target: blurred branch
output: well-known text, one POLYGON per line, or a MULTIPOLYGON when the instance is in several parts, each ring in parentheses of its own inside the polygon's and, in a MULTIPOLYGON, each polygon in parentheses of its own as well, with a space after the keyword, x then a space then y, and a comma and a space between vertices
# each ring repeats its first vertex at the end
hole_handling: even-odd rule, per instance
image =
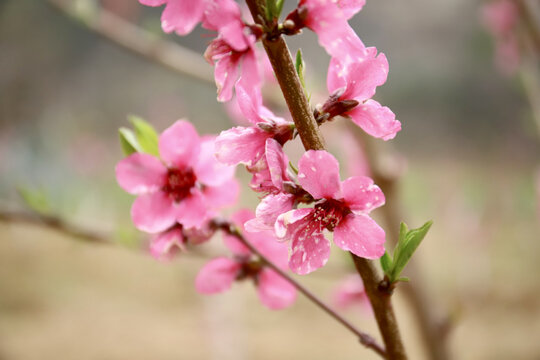
POLYGON ((13 223, 24 223, 47 227, 59 232, 75 238, 93 243, 104 244, 114 243, 104 235, 91 230, 81 228, 68 223, 58 217, 50 215, 41 214, 34 212, 0 210, 0 222, 13 223))
POLYGON ((532 42, 537 54, 540 54, 540 29, 537 18, 534 13, 530 6, 526 0, 515 0, 523 19, 524 24, 532 42))
MULTIPOLYGON (((105 39, 145 59, 155 63, 175 72, 205 83, 216 85, 212 69, 200 54, 172 41, 162 39, 138 26, 131 23, 103 8, 83 14, 76 10, 73 0, 45 0, 48 4, 79 24, 101 36, 105 39)), ((274 107, 283 108, 283 102, 276 92, 262 90, 266 100, 274 107)))
MULTIPOLYGON (((425 345, 428 351, 430 360, 450 360, 446 344, 446 335, 441 330, 441 321, 434 316, 433 303, 424 289, 421 272, 413 259, 407 266, 407 275, 412 279, 414 283, 402 283, 400 287, 404 292, 405 297, 412 309, 425 345)), ((347 121, 348 128, 355 136, 357 141, 364 149, 373 180, 382 190, 385 195, 386 203, 381 209, 387 230, 386 234, 389 242, 393 248, 398 241, 398 231, 402 217, 398 191, 399 170, 395 172, 396 166, 391 169, 382 163, 378 151, 374 148, 375 144, 372 138, 351 121, 347 121)))
POLYGON ((383 347, 370 335, 358 329, 347 320, 341 316, 327 305, 310 291, 287 274, 254 247, 237 229, 234 225, 224 221, 215 221, 214 226, 235 237, 265 264, 269 267, 312 302, 322 310, 350 331, 357 336, 361 344, 374 351, 382 357, 386 359, 387 355, 383 347))
POLYGON ((80 14, 73 5, 74 1, 66 0, 46 0, 48 4, 59 10, 70 18, 110 41, 134 53, 174 71, 201 81, 214 84, 214 78, 211 69, 200 54, 170 41, 161 39, 139 27, 134 25, 109 11, 102 9, 94 13, 86 14, 80 14))

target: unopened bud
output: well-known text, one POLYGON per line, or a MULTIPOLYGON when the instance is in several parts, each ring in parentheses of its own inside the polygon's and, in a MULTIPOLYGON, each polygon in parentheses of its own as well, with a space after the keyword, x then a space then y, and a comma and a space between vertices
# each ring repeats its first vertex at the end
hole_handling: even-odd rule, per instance
POLYGON ((283 28, 287 30, 294 30, 296 25, 295 24, 293 20, 289 19, 288 19, 283 22, 283 28))

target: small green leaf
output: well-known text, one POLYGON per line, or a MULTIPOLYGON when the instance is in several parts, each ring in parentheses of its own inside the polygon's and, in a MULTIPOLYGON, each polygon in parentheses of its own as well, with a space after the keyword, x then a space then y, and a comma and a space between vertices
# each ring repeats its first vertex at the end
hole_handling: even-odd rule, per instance
POLYGON ((138 142, 140 146, 141 151, 155 156, 159 156, 158 143, 158 137, 157 133, 153 127, 147 122, 141 118, 136 116, 131 115, 127 117, 133 125, 135 130, 135 135, 138 142))
POLYGON ((47 214, 51 211, 49 200, 47 195, 45 191, 41 189, 34 189, 23 187, 19 187, 17 190, 22 199, 29 208, 34 211, 41 214, 47 214))
POLYGON ((278 17, 276 16, 277 12, 277 9, 275 0, 266 0, 265 14, 268 21, 269 20, 270 21, 278 17))
POLYGON ((392 279, 397 279, 424 238, 429 230, 433 222, 428 220, 422 227, 406 231, 405 235, 403 235, 405 229, 407 228, 403 222, 400 231, 400 237, 398 245, 394 254, 393 265, 391 276, 392 279))
POLYGON ((123 127, 119 129, 119 133, 120 143, 123 151, 126 156, 130 155, 136 152, 140 152, 140 146, 133 131, 130 129, 123 127))
POLYGON ((296 56, 295 67, 299 77, 302 85, 305 90, 305 84, 304 74, 305 70, 305 64, 303 60, 302 55, 301 49, 299 49, 296 54, 296 56))
POLYGON ((392 267, 392 259, 388 253, 389 252, 385 252, 383 256, 380 259, 381 266, 385 274, 389 275, 392 267))
POLYGON ((289 165, 293 172, 297 175, 298 175, 299 171, 292 163, 293 162, 289 161, 289 165))
POLYGON ((277 10, 276 15, 278 16, 276 16, 278 19, 282 11, 284 3, 284 0, 276 0, 276 6, 277 10))
POLYGON ((407 277, 401 277, 397 279, 397 281, 404 282, 410 282, 410 279, 407 277))

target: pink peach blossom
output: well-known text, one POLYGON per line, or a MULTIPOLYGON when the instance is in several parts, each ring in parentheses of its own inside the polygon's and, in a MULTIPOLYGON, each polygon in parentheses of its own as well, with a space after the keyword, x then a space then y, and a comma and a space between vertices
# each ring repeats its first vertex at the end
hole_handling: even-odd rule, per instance
POLYGON ((298 274, 307 274, 325 265, 330 253, 330 244, 323 234, 324 229, 334 232, 334 243, 343 250, 349 251, 358 256, 371 259, 379 258, 384 252, 385 233, 383 229, 372 219, 368 215, 371 210, 383 205, 385 200, 382 192, 369 177, 351 177, 341 183, 339 173, 339 165, 336 159, 326 151, 318 151, 310 150, 303 155, 299 162, 298 182, 316 201, 314 208, 302 208, 290 211, 279 216, 275 224, 275 232, 278 238, 290 241, 291 254, 289 258, 289 267, 298 274))
POLYGON ((348 23, 348 20, 362 8, 364 1, 350 0, 352 1, 301 0, 296 10, 287 17, 292 20, 298 28, 306 26, 317 34, 320 45, 325 48, 328 54, 343 61, 351 61, 355 59, 364 57, 365 53, 365 46, 348 23))
POLYGON ((143 153, 135 153, 120 161, 116 167, 116 175, 119 185, 129 193, 139 195, 133 204, 131 214, 135 225, 139 230, 151 233, 159 233, 180 222, 185 228, 199 227, 220 208, 234 203, 238 194, 238 185, 234 179, 234 168, 219 163, 214 157, 214 139, 210 137, 200 138, 193 126, 185 120, 179 120, 163 132, 159 138, 159 151, 161 160, 151 155, 143 153))
POLYGON ((187 35, 203 20, 204 10, 208 0, 138 0, 141 4, 154 7, 166 5, 161 17, 161 23, 163 31, 167 33, 170 33, 174 31, 179 35, 187 35))
POLYGON ((350 110, 338 115, 345 115, 350 117, 352 121, 372 136, 386 140, 392 139, 401 129, 401 123, 395 119, 394 113, 388 108, 383 106, 371 98, 375 93, 377 87, 385 83, 388 75, 388 62, 383 52, 376 56, 376 48, 368 48, 369 56, 359 62, 345 63, 335 58, 331 60, 328 73, 327 82, 328 90, 333 95, 328 102, 324 105, 323 110, 328 110, 334 102, 338 102, 346 100, 356 100, 360 104, 350 110))
MULTIPOLYGON (((227 234, 224 239, 226 245, 233 254, 233 258, 221 257, 212 260, 201 269, 195 281, 197 291, 203 294, 213 294, 222 292, 230 288, 235 280, 252 279, 257 289, 258 296, 262 304, 271 309, 281 309, 291 305, 296 300, 296 291, 294 287, 252 255, 249 249, 235 237, 227 234)), ((243 231, 245 238, 271 261, 282 269, 287 268, 287 248, 284 244, 277 242, 275 238, 271 232, 247 233, 243 231)), ((233 215, 233 222, 244 230, 243 224, 254 216, 250 210, 241 210, 233 215)))
POLYGON ((239 82, 236 86, 236 97, 241 113, 255 126, 247 127, 238 126, 221 132, 216 141, 216 156, 219 161, 229 165, 233 165, 241 163, 249 166, 253 166, 257 164, 265 154, 266 139, 276 139, 281 145, 292 138, 293 127, 293 123, 276 116, 268 109, 262 105, 262 97, 259 90, 252 90, 249 94, 250 88, 245 88, 243 82, 239 82))

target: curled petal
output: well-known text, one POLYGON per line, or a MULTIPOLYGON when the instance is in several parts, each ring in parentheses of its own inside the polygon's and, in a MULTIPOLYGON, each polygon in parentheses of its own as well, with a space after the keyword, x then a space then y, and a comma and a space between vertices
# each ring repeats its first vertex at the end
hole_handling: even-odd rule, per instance
POLYGON ((353 211, 368 213, 374 209, 384 205, 385 201, 385 197, 380 188, 375 184, 371 178, 363 176, 356 176, 348 179, 343 182, 343 191, 344 199, 348 207, 353 211))
POLYGON ((150 233, 157 233, 165 230, 174 225, 176 221, 174 208, 172 199, 163 192, 158 190, 157 192, 141 195, 134 201, 131 210, 132 219, 135 225, 139 230, 150 233))
POLYGON ((401 123, 395 119, 394 113, 387 107, 382 106, 377 101, 369 100, 363 104, 359 105, 348 113, 354 123, 361 127, 365 132, 377 138, 381 138, 386 141, 394 138, 401 129, 401 123))
POLYGON ((242 265, 231 259, 223 257, 220 257, 212 260, 205 265, 199 272, 196 278, 195 283, 196 290, 200 293, 205 294, 213 294, 222 292, 229 289, 234 281, 242 265))
POLYGON ((200 150, 200 139, 198 134, 192 124, 184 120, 178 120, 161 134, 159 138, 159 150, 161 157, 169 166, 173 166, 182 169, 193 166, 196 162, 198 158, 200 150))
POLYGON ((350 214, 346 216, 334 230, 334 243, 343 250, 349 251, 358 256, 369 259, 376 259, 381 257, 384 253, 385 232, 376 222, 367 215, 350 214))
POLYGON ((258 296, 262 304, 271 309, 276 310, 285 308, 293 304, 297 297, 296 289, 289 283, 272 270, 268 269, 263 269, 258 276, 257 291, 258 296))
POLYGON ((290 179, 287 173, 288 161, 287 157, 283 151, 282 147, 277 141, 272 138, 268 138, 266 141, 265 151, 266 159, 272 182, 277 189, 283 190, 283 181, 288 181, 290 179))
POLYGON ((302 157, 299 162, 299 167, 298 180, 301 186, 312 195, 315 199, 328 198, 340 199, 341 195, 341 184, 339 172, 339 164, 335 158, 329 153, 323 150, 308 150, 302 157))
POLYGON ((217 100, 221 102, 229 101, 232 98, 234 86, 238 77, 238 66, 241 56, 240 54, 230 52, 219 59, 215 64, 214 73, 218 96, 217 95, 217 100))
POLYGON ((119 184, 126 192, 133 194, 141 194, 158 190, 166 182, 167 168, 155 157, 147 154, 139 153, 134 153, 119 162, 116 167, 116 177, 119 184))

